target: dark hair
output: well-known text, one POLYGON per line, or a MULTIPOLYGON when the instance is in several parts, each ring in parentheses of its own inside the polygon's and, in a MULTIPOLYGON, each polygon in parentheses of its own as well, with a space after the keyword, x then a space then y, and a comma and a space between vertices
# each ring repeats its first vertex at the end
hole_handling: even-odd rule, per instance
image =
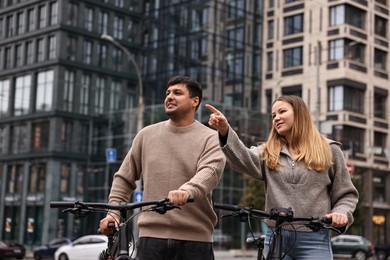
POLYGON ((199 99, 199 103, 195 110, 197 110, 202 100, 202 88, 200 84, 195 80, 189 77, 185 76, 174 76, 168 81, 166 89, 167 88, 171 86, 179 84, 185 84, 189 92, 191 98, 194 97, 198 97, 199 99))

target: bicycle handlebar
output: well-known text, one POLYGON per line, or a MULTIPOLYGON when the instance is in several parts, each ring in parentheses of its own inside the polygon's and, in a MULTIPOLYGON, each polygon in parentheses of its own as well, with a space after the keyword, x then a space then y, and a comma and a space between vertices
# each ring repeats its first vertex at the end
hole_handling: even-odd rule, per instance
POLYGON ((341 233, 341 231, 329 225, 332 223, 332 219, 330 219, 323 217, 294 217, 293 213, 292 208, 275 208, 271 209, 270 213, 260 210, 252 208, 254 207, 243 206, 228 204, 214 203, 214 208, 219 209, 231 211, 234 213, 224 216, 231 216, 240 217, 241 221, 247 221, 247 218, 242 218, 248 216, 252 218, 267 218, 273 220, 275 220, 280 223, 287 222, 309 222, 303 225, 309 228, 314 231, 318 231, 322 229, 330 229, 338 233, 341 233))
MULTIPOLYGON (((76 215, 80 217, 86 216, 89 212, 100 210, 113 210, 124 211, 139 208, 146 206, 153 206, 151 209, 161 214, 165 214, 167 210, 181 207, 174 205, 170 204, 168 197, 163 199, 157 200, 144 201, 133 203, 126 202, 112 203, 94 202, 72 201, 50 201, 50 208, 65 208, 62 212, 68 212, 76 215)), ((186 202, 194 202, 194 198, 190 196, 186 202)))

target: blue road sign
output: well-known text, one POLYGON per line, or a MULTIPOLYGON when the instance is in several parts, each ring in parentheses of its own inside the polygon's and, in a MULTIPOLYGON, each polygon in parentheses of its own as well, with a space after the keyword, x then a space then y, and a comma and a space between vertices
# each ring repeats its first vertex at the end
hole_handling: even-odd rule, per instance
POLYGON ((106 151, 106 158, 107 162, 116 162, 117 157, 117 153, 115 148, 107 148, 106 151))
POLYGON ((135 191, 134 194, 134 201, 135 203, 143 201, 142 200, 143 196, 143 192, 141 191, 135 191))

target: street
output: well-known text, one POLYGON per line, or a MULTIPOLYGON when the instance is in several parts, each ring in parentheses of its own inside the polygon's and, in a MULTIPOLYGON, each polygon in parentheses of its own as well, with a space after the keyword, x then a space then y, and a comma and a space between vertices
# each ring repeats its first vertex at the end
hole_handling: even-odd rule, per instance
POLYGON ((215 251, 215 259, 218 260, 255 260, 257 259, 256 255, 256 251, 252 250, 246 251, 245 252, 237 249, 238 250, 234 250, 218 251, 220 250, 215 251))

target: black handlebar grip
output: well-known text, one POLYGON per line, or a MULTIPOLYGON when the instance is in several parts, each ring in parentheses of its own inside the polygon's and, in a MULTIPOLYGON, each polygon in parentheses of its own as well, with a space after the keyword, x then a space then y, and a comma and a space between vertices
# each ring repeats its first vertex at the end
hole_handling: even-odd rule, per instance
POLYGON ((195 201, 193 197, 191 196, 189 196, 187 200, 187 203, 190 203, 195 201))
POLYGON ((50 207, 53 208, 69 208, 74 207, 74 206, 76 202, 74 201, 51 201, 50 203, 50 207))
POLYGON ((328 218, 322 217, 321 220, 324 224, 331 224, 332 223, 332 219, 330 218, 328 218))
POLYGON ((227 210, 232 211, 239 211, 243 208, 242 207, 235 205, 224 204, 218 203, 214 203, 214 208, 227 210))

